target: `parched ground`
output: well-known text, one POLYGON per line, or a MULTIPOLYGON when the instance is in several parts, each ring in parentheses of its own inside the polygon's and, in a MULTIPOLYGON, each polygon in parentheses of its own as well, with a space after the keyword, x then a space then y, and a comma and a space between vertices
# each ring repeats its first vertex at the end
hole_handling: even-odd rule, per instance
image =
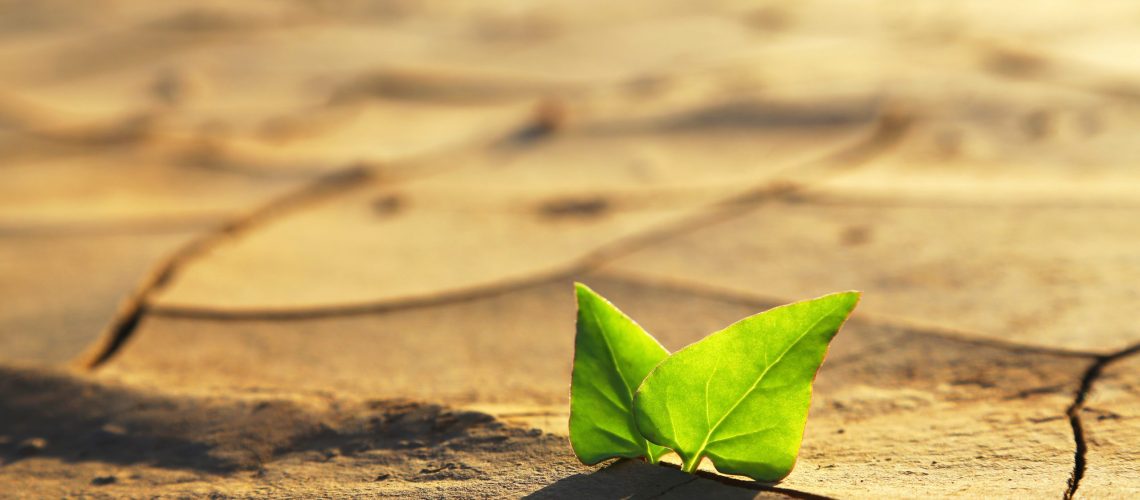
POLYGON ((1087 9, 1064 2, 580 2, 250 1, 0 0, 0 370, 0 497, 345 497, 726 498, 1041 497, 1134 498, 1140 495, 1140 335, 1133 316, 1140 298, 1140 123, 1139 6, 1122 0, 1087 9), (576 461, 565 438, 574 313, 572 281, 586 282, 642 323, 672 351, 764 308, 837 290, 861 289, 866 299, 836 340, 819 376, 799 464, 786 480, 774 486, 623 460, 589 468, 576 461))

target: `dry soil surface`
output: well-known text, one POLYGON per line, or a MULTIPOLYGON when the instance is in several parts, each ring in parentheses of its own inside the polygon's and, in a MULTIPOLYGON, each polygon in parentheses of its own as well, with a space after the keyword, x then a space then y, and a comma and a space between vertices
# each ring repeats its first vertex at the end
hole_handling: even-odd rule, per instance
POLYGON ((1140 295, 1140 72, 1134 56, 1140 10, 1133 2, 1105 2, 1092 13, 1062 2, 961 2, 950 4, 819 2, 436 2, 0 0, 0 249, 0 497, 441 497, 630 498, 1135 497, 1140 494, 1140 333, 1131 316, 1140 295), (837 290, 861 289, 865 299, 820 371, 798 466, 776 486, 624 460, 586 467, 574 459, 566 435, 576 280, 606 295, 674 351, 744 316, 780 304, 837 290))

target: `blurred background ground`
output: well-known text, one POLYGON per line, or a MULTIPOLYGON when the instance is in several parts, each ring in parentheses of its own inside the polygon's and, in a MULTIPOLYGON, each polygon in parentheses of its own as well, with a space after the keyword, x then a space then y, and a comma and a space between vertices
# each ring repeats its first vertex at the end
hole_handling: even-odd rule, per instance
POLYGON ((354 496, 724 497, 1133 496, 1140 494, 1140 379, 1136 367, 1140 333, 1130 316, 1140 298, 1140 42, 1140 5, 1100 1, 1094 10, 1066 2, 493 2, 0 0, 0 484, 4 496, 354 496), (763 308, 836 290, 861 289, 866 297, 823 365, 798 467, 780 486, 757 485, 624 462, 601 468, 578 465, 565 440, 575 280, 586 282, 637 319, 672 351, 763 308))

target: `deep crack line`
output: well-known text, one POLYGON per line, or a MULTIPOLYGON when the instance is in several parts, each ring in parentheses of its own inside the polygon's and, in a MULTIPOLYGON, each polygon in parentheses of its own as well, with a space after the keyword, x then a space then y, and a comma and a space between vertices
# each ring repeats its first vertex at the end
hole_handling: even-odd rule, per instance
MULTIPOLYGON (((132 294, 125 298, 97 341, 71 363, 85 369, 95 369, 113 357, 135 331, 144 316, 154 312, 149 299, 168 284, 183 267, 221 242, 247 232, 252 228, 301 206, 311 204, 353 188, 366 185, 384 171, 380 169, 391 165, 374 165, 363 162, 337 170, 306 183, 298 190, 276 198, 246 214, 188 243, 158 265, 144 278, 132 294)), ((408 165, 421 165, 433 158, 450 156, 468 150, 471 146, 461 145, 399 162, 408 165)), ((413 177, 420 177, 460 168, 461 162, 450 162, 448 167, 428 168, 413 177)), ((485 145, 487 137, 480 137, 476 146, 485 145)), ((508 130, 519 128, 517 124, 508 130)))
POLYGON ((699 479, 699 478, 695 476, 690 478, 689 478, 684 481, 669 487, 656 495, 652 498, 662 498, 664 497, 674 490, 683 486, 690 484, 699 479))
MULTIPOLYGON (((802 189, 807 182, 860 166, 897 144, 909 129, 915 117, 889 110, 880 117, 876 128, 864 139, 829 152, 813 161, 788 167, 768 182, 729 197, 677 220, 619 240, 594 251, 578 261, 533 279, 523 279, 511 283, 474 287, 461 293, 414 300, 394 304, 387 301, 343 307, 313 308, 302 311, 259 311, 251 315, 240 311, 219 313, 218 318, 247 318, 251 316, 279 316, 288 319, 304 316, 330 316, 344 314, 358 314, 377 310, 386 311, 466 300, 488 293, 504 293, 523 287, 534 286, 551 279, 566 278, 596 269, 615 258, 708 225, 723 222, 744 214, 762 204, 802 189)), ((341 170, 308 184, 298 192, 281 197, 249 215, 188 244, 161 264, 122 305, 95 345, 73 362, 87 369, 94 369, 111 359, 134 332, 144 315, 156 311, 150 304, 150 298, 165 286, 182 267, 220 242, 293 208, 357 185, 363 185, 374 174, 366 165, 341 170)), ((214 311, 191 310, 172 312, 176 316, 214 315, 214 311)))
MULTIPOLYGON (((1104 355, 1097 352, 1027 344, 990 337, 983 332, 973 331, 914 321, 910 318, 872 312, 859 312, 859 318, 864 322, 898 329, 921 335, 1009 351, 1036 353, 1057 356, 1094 359, 1104 355)), ((663 278, 640 272, 603 270, 597 273, 602 277, 630 284, 662 290, 669 290, 720 301, 739 304, 754 308, 769 309, 789 302, 788 297, 766 296, 725 288, 694 281, 663 278)))
POLYGON ((814 181, 860 166, 897 144, 911 127, 914 117, 887 111, 880 119, 875 129, 866 137, 828 152, 813 160, 789 166, 766 181, 694 210, 662 224, 614 240, 567 264, 523 278, 476 285, 427 296, 409 297, 352 303, 275 309, 269 308, 231 310, 177 305, 165 305, 153 308, 152 313, 158 316, 223 320, 285 320, 375 314, 464 302, 487 296, 503 294, 559 280, 566 280, 598 269, 615 259, 696 230, 740 217, 765 204, 804 190, 814 181))
MULTIPOLYGON (((296 191, 278 197, 219 228, 193 240, 155 267, 141 282, 134 292, 124 300, 110 322, 103 330, 98 341, 71 363, 85 369, 95 369, 112 358, 135 331, 144 316, 156 312, 150 301, 154 294, 164 288, 183 267, 222 242, 245 233, 255 227, 296 209, 342 193, 353 188, 365 186, 392 164, 376 165, 359 163, 337 170, 308 182, 296 191)), ((460 146, 398 162, 407 165, 422 165, 437 157, 446 157, 468 150, 471 146, 460 146)), ((446 167, 426 168, 416 174, 403 177, 421 177, 461 168, 462 162, 449 162, 446 167)), ((486 142, 486 138, 480 138, 478 146, 486 142)))
POLYGON ((283 213, 291 211, 300 206, 316 202, 349 189, 364 185, 375 176, 367 167, 354 166, 333 172, 306 184, 298 190, 280 197, 246 215, 192 241, 170 256, 153 270, 121 305, 110 323, 105 327, 96 344, 76 361, 82 368, 93 369, 110 359, 125 343, 136 329, 148 310, 151 297, 166 286, 185 265, 221 242, 241 234, 283 213))
POLYGON ((1066 490, 1063 496, 1064 500, 1069 500, 1073 498, 1086 471, 1088 447, 1080 414, 1094 385, 1106 366, 1125 357, 1140 353, 1140 342, 1130 347, 1112 354, 1098 357, 1085 373, 1073 402, 1068 408, 1066 412, 1074 433, 1075 447, 1073 471, 1068 481, 1066 490))

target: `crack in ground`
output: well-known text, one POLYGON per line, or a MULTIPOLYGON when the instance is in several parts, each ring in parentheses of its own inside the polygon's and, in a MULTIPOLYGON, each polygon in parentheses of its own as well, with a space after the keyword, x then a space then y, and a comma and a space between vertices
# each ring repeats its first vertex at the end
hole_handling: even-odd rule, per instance
MULTIPOLYGON (((276 198, 247 214, 230 221, 218 229, 193 240, 155 267, 141 282, 133 293, 124 300, 110 322, 103 330, 95 344, 71 362, 85 369, 95 369, 109 360, 117 353, 137 328, 143 317, 155 310, 150 304, 150 298, 168 284, 171 280, 186 264, 223 241, 247 232, 251 229, 283 214, 353 188, 365 185, 380 173, 379 166, 366 163, 360 163, 328 173, 309 182, 299 189, 276 198)), ((466 150, 469 146, 462 146, 455 148, 446 148, 441 152, 427 154, 417 159, 412 159, 400 162, 407 165, 423 164, 428 159, 466 150)), ((420 177, 458 168, 453 166, 432 168, 425 167, 415 176, 420 177)), ((458 161, 449 165, 461 165, 458 161)))
POLYGON ((903 138, 915 119, 911 116, 891 111, 883 113, 874 131, 865 139, 829 152, 818 159, 801 164, 789 166, 778 172, 768 181, 709 205, 707 209, 617 241, 586 256, 579 264, 581 271, 593 270, 614 259, 694 231, 741 217, 767 202, 778 200, 803 191, 810 183, 860 166, 889 150, 903 138))
POLYGON ((900 141, 913 121, 912 117, 895 112, 887 112, 880 118, 877 128, 866 138, 828 153, 813 161, 788 167, 773 178, 757 186, 728 197, 661 226, 614 241, 565 266, 517 280, 502 281, 489 285, 481 285, 428 296, 325 306, 229 310, 188 306, 163 306, 152 309, 152 314, 170 317, 228 320, 287 320, 372 314, 465 302, 533 287, 559 280, 565 280, 597 269, 614 259, 693 231, 742 216, 766 202, 780 199, 803 190, 809 182, 857 167, 888 150, 900 141))
MULTIPOLYGON (((287 194, 207 235, 192 242, 171 256, 151 274, 121 308, 105 331, 103 344, 83 364, 89 368, 95 368, 109 360, 131 336, 144 316, 150 313, 168 316, 209 317, 215 319, 286 319, 380 312, 471 300, 534 286, 592 270, 615 258, 708 225, 726 221, 748 212, 758 205, 803 190, 803 181, 778 177, 746 192, 711 205, 709 211, 701 211, 667 226, 622 239, 589 255, 567 269, 492 287, 483 287, 440 297, 394 302, 361 304, 319 309, 267 311, 222 311, 205 309, 168 307, 153 309, 148 304, 148 299, 167 284, 185 264, 221 241, 246 232, 272 218, 330 196, 365 184, 375 176, 367 167, 356 166, 334 172, 314 180, 295 192, 287 194)), ((878 129, 868 140, 800 168, 807 176, 828 174, 832 171, 856 167, 887 150, 902 137, 912 121, 910 117, 894 115, 882 118, 878 129)), ((1075 444, 1074 467, 1064 498, 1071 499, 1079 487, 1086 468, 1087 444, 1080 415, 1093 385, 1108 364, 1140 351, 1139 344, 1109 355, 1095 355, 1095 361, 1084 375, 1073 403, 1066 412, 1074 431, 1075 444)), ((783 494, 794 498, 827 499, 831 497, 750 482, 706 472, 698 472, 699 476, 731 486, 783 494)), ((1052 354, 1087 357, 1093 354, 966 338, 957 340, 976 341, 1006 349, 1043 351, 1052 354)), ((699 479, 695 477, 664 490, 658 497, 699 479)), ((923 332, 918 333, 945 336, 942 332, 923 332)), ((704 292, 686 286, 688 292, 704 292)), ((755 297, 746 297, 750 301, 761 300, 755 297)))
MULTIPOLYGON (((213 311, 198 309, 175 311, 165 310, 166 314, 186 316, 210 316, 218 318, 249 317, 292 319, 307 317, 367 313, 428 306, 477 299, 495 293, 503 293, 590 271, 617 257, 703 227, 741 216, 757 205, 802 189, 805 179, 817 179, 837 171, 855 168, 888 150, 899 142, 914 120, 910 115, 887 111, 881 116, 877 127, 866 139, 824 155, 820 159, 785 169, 787 174, 731 197, 672 223, 615 242, 560 270, 513 282, 473 288, 464 291, 402 301, 331 307, 267 311, 213 311)), ((86 369, 94 369, 105 363, 117 353, 137 328, 143 316, 157 311, 149 305, 149 299, 166 285, 183 266, 220 242, 245 232, 275 216, 341 191, 364 184, 374 174, 366 165, 341 170, 315 180, 296 192, 280 197, 252 213, 190 243, 161 264, 123 304, 90 352, 79 357, 77 362, 86 369)))
MULTIPOLYGON (((861 312, 858 316, 869 323, 897 328, 916 334, 1009 351, 1082 358, 1097 358, 1105 355, 1094 352, 1025 344, 993 338, 984 337, 982 333, 962 330, 927 324, 918 324, 905 318, 879 314, 861 312)), ((786 298, 760 296, 734 290, 725 289, 688 281, 666 280, 648 277, 629 272, 606 271, 599 273, 607 278, 632 284, 660 289, 671 290, 720 301, 734 303, 754 308, 770 308, 789 302, 786 298)))
POLYGON ((1089 367, 1082 378, 1081 383, 1073 402, 1068 408, 1066 412, 1074 433, 1075 447, 1073 472, 1067 483, 1068 487, 1062 497, 1066 500, 1072 499, 1079 487, 1087 466, 1086 458, 1088 447, 1080 414, 1085 407, 1086 400, 1094 384, 1106 366, 1116 361, 1135 354, 1140 353, 1140 342, 1130 347, 1112 354, 1097 357, 1095 362, 1089 367))
MULTIPOLYGON (((359 163, 319 177, 307 183, 297 190, 278 197, 247 214, 230 221, 221 227, 190 242, 158 265, 123 302, 94 345, 72 362, 83 368, 94 369, 110 360, 121 348, 137 328, 144 316, 153 313, 155 309, 150 305, 150 298, 168 284, 179 271, 188 263, 223 241, 243 234, 273 218, 351 189, 366 185, 381 173, 380 166, 367 163, 359 163)), ((422 164, 425 160, 468 149, 464 146, 456 148, 446 148, 441 152, 427 154, 417 159, 412 159, 401 162, 404 166, 422 164)), ((432 168, 423 166, 415 176, 420 177, 454 169, 458 162, 442 163, 449 166, 432 168)))
MULTIPOLYGON (((217 229, 190 242, 158 265, 122 303, 109 324, 105 327, 95 344, 71 362, 85 369, 94 369, 110 360, 121 348, 137 328, 143 317, 155 310, 150 304, 150 298, 164 287, 186 264, 223 241, 237 236, 280 215, 354 188, 366 185, 381 172, 380 166, 366 163, 359 163, 316 178, 299 189, 276 198, 247 214, 237 218, 217 229)), ((441 152, 427 154, 418 158, 399 162, 405 165, 422 165, 414 177, 421 177, 459 168, 460 162, 435 162, 446 166, 432 168, 427 160, 467 150, 470 146, 462 146, 455 148, 446 148, 441 152)))
POLYGON ((694 476, 694 477, 689 478, 662 491, 653 497, 651 498, 663 498, 670 492, 676 489, 681 487, 692 483, 698 480, 698 477, 694 476))
POLYGON ((100 336, 101 341, 78 360, 79 364, 88 369, 96 368, 111 358, 131 336, 149 309, 149 299, 169 283, 186 263, 203 254, 218 243, 241 234, 281 214, 352 188, 364 185, 375 176, 367 167, 353 166, 321 177, 295 191, 282 196, 246 215, 192 241, 174 253, 153 270, 131 296, 127 298, 100 336))
MULTIPOLYGON (((168 305, 149 308, 147 313, 158 317, 220 321, 286 321, 380 314, 470 302, 486 299, 571 279, 587 271, 576 267, 571 271, 561 271, 511 282, 502 282, 495 288, 473 288, 443 295, 375 303, 348 304, 315 308, 229 310, 168 305)), ((1046 347, 981 337, 980 333, 963 331, 928 325, 917 325, 902 319, 866 313, 859 313, 866 322, 908 330, 912 334, 938 338, 1009 351, 1088 359, 1096 359, 1104 355, 1094 352, 1046 347)), ((720 289, 694 283, 652 279, 625 272, 601 271, 598 276, 628 284, 675 291, 709 299, 764 309, 787 303, 787 299, 762 297, 731 290, 720 289)), ((890 340, 881 344, 888 345, 894 341, 890 340)))
POLYGON ((447 293, 373 302, 347 303, 324 306, 279 308, 247 308, 230 310, 217 308, 176 305, 163 305, 152 308, 150 313, 158 317, 216 320, 221 321, 284 321, 379 314, 470 302, 490 298, 541 286, 554 282, 570 279, 581 272, 581 268, 574 266, 515 280, 504 280, 491 287, 479 286, 454 290, 447 293))

